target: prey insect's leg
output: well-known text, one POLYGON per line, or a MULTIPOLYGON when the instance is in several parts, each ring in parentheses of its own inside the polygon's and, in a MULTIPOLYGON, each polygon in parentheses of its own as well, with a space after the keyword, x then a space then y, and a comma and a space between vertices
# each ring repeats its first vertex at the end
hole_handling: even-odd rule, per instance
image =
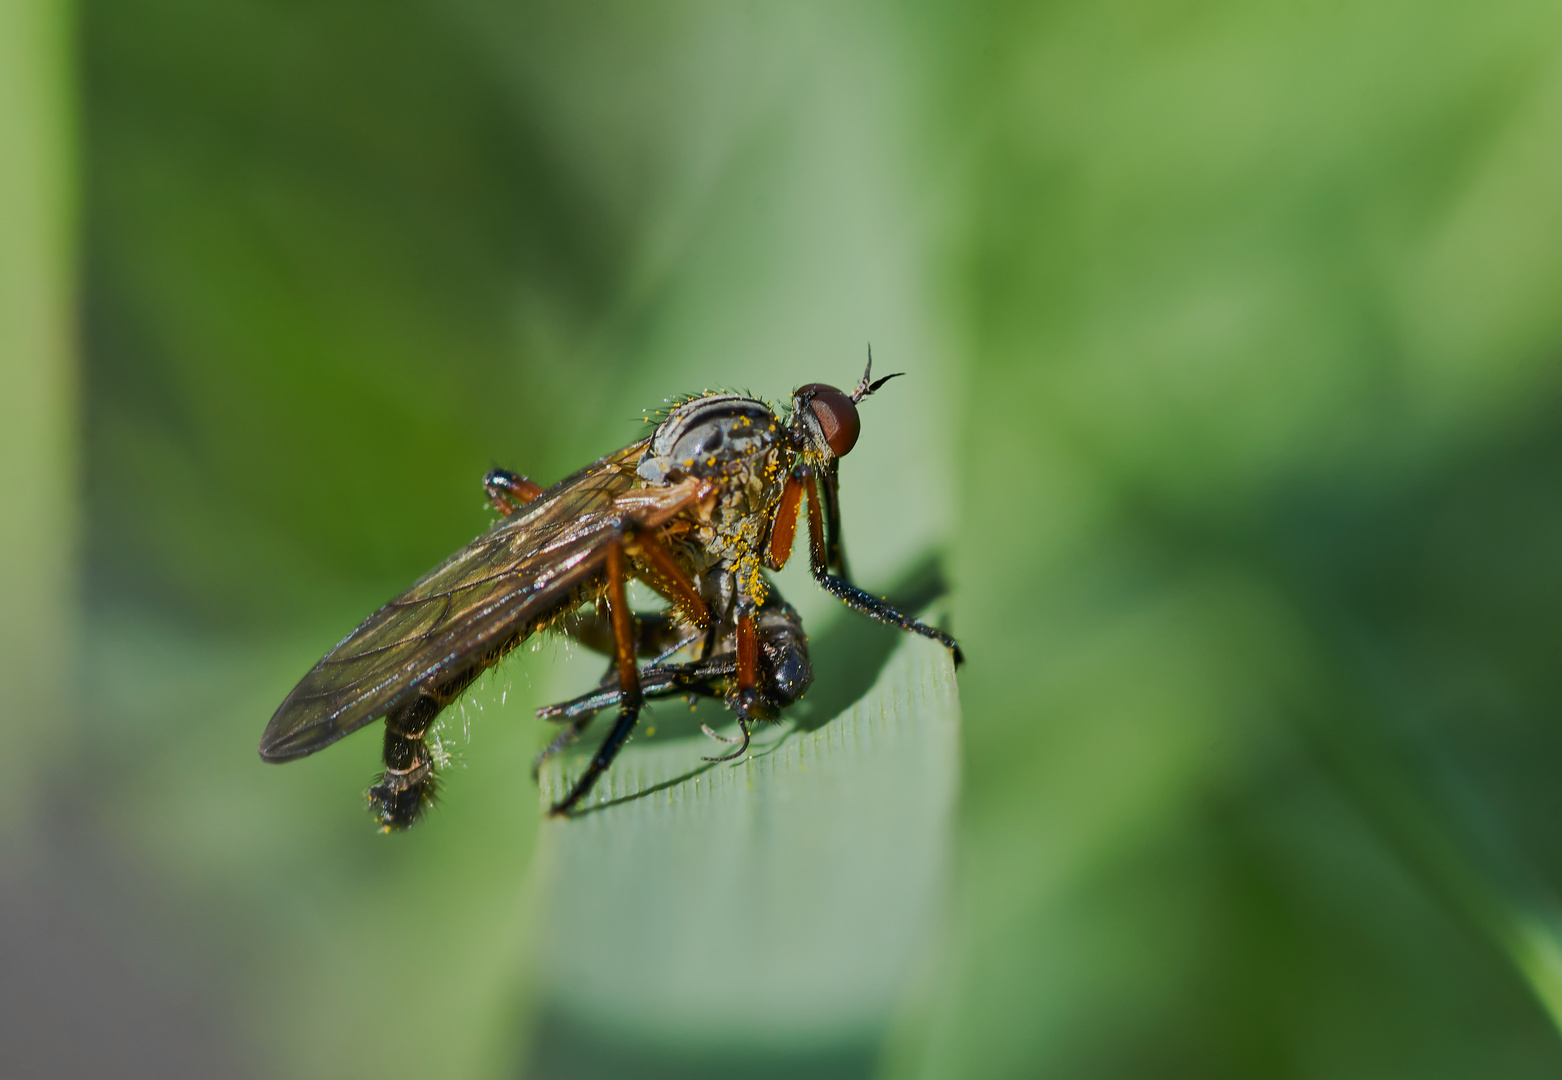
POLYGON ((618 719, 585 771, 577 780, 566 797, 552 807, 550 813, 562 817, 588 792, 603 772, 610 766, 635 725, 642 703, 641 690, 636 662, 636 646, 632 617, 627 603, 625 557, 621 541, 615 541, 606 550, 607 601, 614 634, 620 682, 618 719))
POLYGON ((545 489, 529 479, 504 469, 496 468, 485 475, 483 482, 486 494, 494 507, 502 516, 508 517, 517 511, 520 507, 536 499, 545 489))
MULTIPOLYGON (((690 695, 723 699, 726 693, 719 684, 730 679, 734 671, 734 665, 729 657, 722 660, 646 668, 641 674, 641 692, 644 700, 690 695)), ((618 705, 622 693, 616 688, 605 688, 562 703, 538 709, 538 718, 566 722, 564 728, 534 760, 532 775, 535 781, 542 763, 573 743, 598 711, 618 705)))
MULTIPOLYGON (((593 709, 570 717, 570 721, 548 745, 534 757, 531 772, 532 781, 537 782, 541 767, 545 761, 576 741, 596 710, 593 709)), ((617 701, 617 694, 612 694, 613 700, 617 701)))
MULTIPOLYGON (((641 671, 641 695, 644 700, 690 695, 724 699, 727 693, 717 683, 731 680, 736 668, 730 655, 721 658, 676 665, 649 666, 641 671)), ((537 718, 555 721, 573 721, 619 704, 621 692, 616 686, 604 685, 597 690, 564 702, 537 709, 537 718)))
POLYGON ((747 716, 739 712, 737 719, 741 732, 741 738, 733 738, 720 735, 705 724, 700 725, 703 733, 720 742, 732 744, 740 744, 736 750, 721 756, 702 756, 702 761, 718 763, 730 761, 742 757, 747 751, 752 737, 747 716))
MULTIPOLYGON (((642 671, 642 697, 646 700, 678 696, 697 696, 726 701, 730 696, 723 684, 730 687, 736 666, 729 653, 724 659, 672 666, 642 671)), ((568 722, 565 729, 536 757, 533 768, 533 779, 544 761, 575 741, 595 713, 619 703, 620 693, 615 689, 604 689, 558 704, 539 709, 538 718, 568 722)), ((719 735, 705 723, 700 730, 715 740, 731 744, 742 743, 742 747, 734 754, 719 758, 702 758, 707 761, 726 761, 747 751, 750 735, 747 715, 739 710, 737 719, 743 734, 742 739, 719 735)))
MULTIPOLYGON (((774 719, 780 710, 800 699, 813 680, 801 620, 773 587, 755 615, 734 620, 734 634, 724 639, 724 647, 716 656, 684 664, 651 664, 640 672, 642 695, 646 700, 683 694, 718 698, 737 713, 742 738, 725 737, 702 725, 704 732, 717 741, 743 745, 734 757, 746 752, 752 719, 774 719), (751 679, 754 694, 741 702, 736 690, 751 679), (753 671, 751 676, 740 672, 745 667, 753 671)), ((604 684, 595 692, 537 711, 540 718, 568 721, 571 729, 561 734, 540 760, 566 745, 595 712, 617 705, 620 692, 604 684)))
MULTIPOLYGON (((618 664, 611 620, 603 612, 589 611, 573 617, 561 627, 562 632, 587 647, 610 657, 605 674, 600 681, 598 690, 561 705, 546 707, 538 711, 539 718, 570 721, 582 712, 586 715, 618 703, 618 664), (581 707, 579 703, 589 699, 598 703, 588 708, 581 707)), ((665 667, 668 658, 699 640, 702 636, 698 630, 687 630, 666 611, 638 612, 634 620, 637 656, 652 661, 641 675, 644 698, 658 696, 645 680, 651 671, 665 667)), ((551 747, 539 762, 561 747, 551 747)))
POLYGON ((940 642, 951 650, 956 666, 964 661, 963 653, 952 636, 903 614, 887 603, 829 573, 828 562, 829 547, 822 526, 820 503, 814 477, 810 474, 805 480, 809 509, 810 549, 810 568, 815 581, 847 605, 877 620, 940 642))

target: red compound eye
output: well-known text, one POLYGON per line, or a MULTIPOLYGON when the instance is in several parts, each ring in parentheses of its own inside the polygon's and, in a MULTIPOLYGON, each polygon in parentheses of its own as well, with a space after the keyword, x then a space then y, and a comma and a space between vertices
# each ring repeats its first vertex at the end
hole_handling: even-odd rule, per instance
POLYGON ((834 387, 824 384, 808 384, 797 391, 797 397, 811 396, 808 405, 817 419, 831 449, 837 457, 845 456, 853 447, 859 437, 860 423, 856 405, 846 393, 834 387))

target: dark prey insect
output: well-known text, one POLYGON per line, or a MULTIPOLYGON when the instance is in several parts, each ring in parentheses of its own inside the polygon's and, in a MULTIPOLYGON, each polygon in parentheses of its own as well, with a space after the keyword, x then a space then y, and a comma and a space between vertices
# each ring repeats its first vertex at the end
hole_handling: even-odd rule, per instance
POLYGON ((859 438, 858 404, 894 376, 873 381, 869 367, 851 393, 820 383, 798 388, 784 421, 760 399, 712 392, 673 405, 649 437, 603 458, 547 489, 497 468, 483 482, 502 519, 363 622, 310 671, 277 709, 260 741, 262 759, 281 762, 311 754, 380 717, 385 718, 384 771, 368 793, 375 816, 386 830, 412 825, 434 797, 436 760, 428 739, 434 719, 487 669, 537 630, 557 629, 613 658, 598 690, 538 712, 565 725, 539 762, 575 738, 598 710, 617 708, 616 720, 591 761, 551 812, 564 816, 588 793, 628 739, 645 699, 694 694, 722 699, 737 717, 741 738, 712 737, 738 745, 723 761, 746 751, 752 720, 772 719, 804 693, 813 679, 804 632, 795 611, 781 599, 763 571, 780 569, 789 558, 805 498, 811 575, 826 590, 865 615, 943 643, 962 659, 953 637, 903 614, 851 584, 841 542, 838 465, 859 438), (625 584, 634 577, 670 602, 665 611, 637 614, 628 607, 625 584))

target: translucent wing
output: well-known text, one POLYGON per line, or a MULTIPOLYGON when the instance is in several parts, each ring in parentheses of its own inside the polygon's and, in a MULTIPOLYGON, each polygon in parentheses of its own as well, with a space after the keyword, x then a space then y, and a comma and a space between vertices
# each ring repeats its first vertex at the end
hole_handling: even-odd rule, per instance
POLYGON ((635 485, 635 466, 647 444, 644 440, 604 458, 561 482, 460 550, 366 620, 316 664, 278 708, 261 739, 260 754, 267 760, 285 760, 310 754, 406 703, 414 696, 489 664, 555 614, 601 571, 608 543, 617 535, 618 515, 611 511, 614 500, 635 485))

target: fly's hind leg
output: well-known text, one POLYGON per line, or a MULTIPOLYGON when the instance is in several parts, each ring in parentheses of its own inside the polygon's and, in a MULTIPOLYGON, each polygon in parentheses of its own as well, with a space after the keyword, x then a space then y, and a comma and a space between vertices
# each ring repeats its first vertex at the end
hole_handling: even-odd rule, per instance
POLYGON ((634 490, 614 501, 623 514, 620 534, 605 546, 605 599, 612 631, 619 686, 617 720, 580 777, 575 781, 567 795, 550 809, 553 816, 565 816, 585 796, 612 763, 636 724, 643 701, 642 686, 636 660, 638 639, 627 600, 626 583, 631 572, 630 555, 646 561, 667 577, 667 586, 677 594, 687 617, 699 627, 709 623, 709 613, 689 580, 656 539, 655 530, 686 507, 708 497, 711 490, 706 482, 691 478, 673 487, 655 491, 634 490))
POLYGON ((592 788, 600 776, 613 762, 635 725, 642 705, 642 694, 637 665, 632 616, 627 605, 625 559, 622 542, 616 541, 606 549, 607 602, 614 634, 619 680, 619 715, 613 727, 598 749, 584 773, 575 781, 566 797, 551 807, 550 814, 564 817, 592 788))

